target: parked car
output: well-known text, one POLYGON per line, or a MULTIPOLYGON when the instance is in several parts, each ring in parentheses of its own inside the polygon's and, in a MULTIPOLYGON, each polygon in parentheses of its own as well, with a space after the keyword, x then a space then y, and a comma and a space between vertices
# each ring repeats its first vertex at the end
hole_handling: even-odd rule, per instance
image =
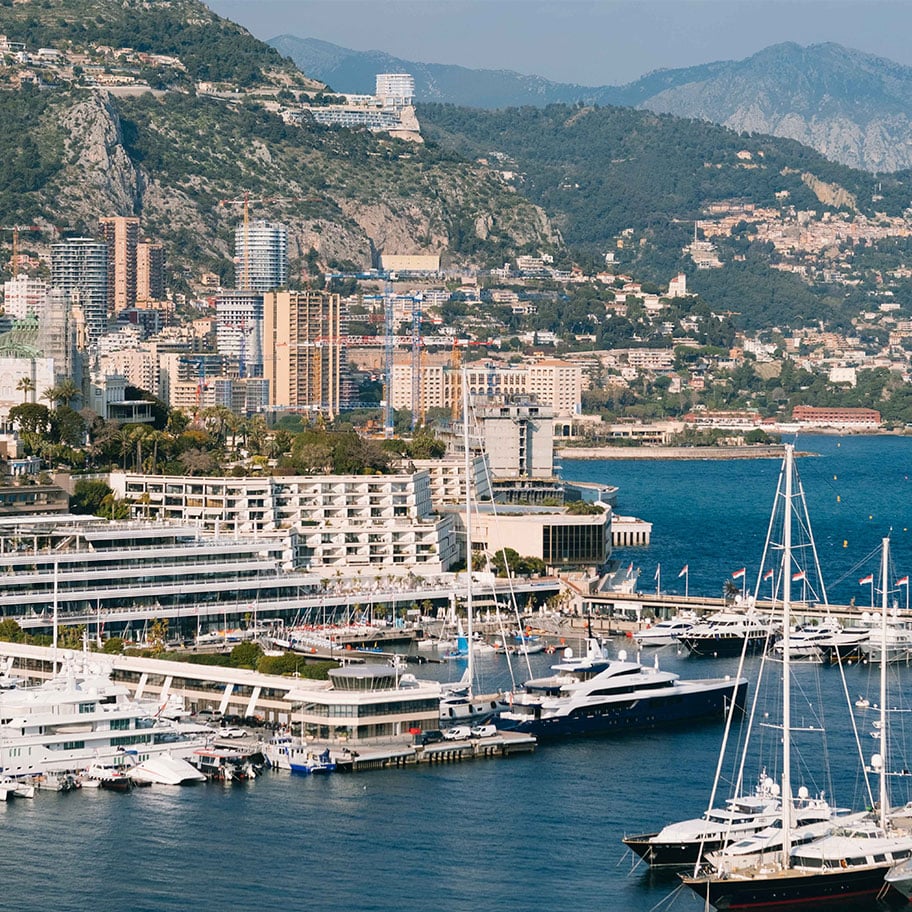
POLYGON ((199 722, 204 723, 221 720, 222 716, 221 712, 217 710, 204 708, 199 710, 195 713, 193 715, 199 722))
POLYGON ((471 736, 479 738, 484 738, 493 736, 497 734, 497 728, 492 724, 483 724, 474 726, 471 729, 471 736))
POLYGON ((445 737, 443 732, 439 730, 428 730, 418 732, 415 737, 415 745, 424 745, 441 742, 445 737))
POLYGON ((444 740, 462 740, 470 738, 472 733, 470 728, 467 726, 455 726, 442 732, 444 740))
POLYGON ((218 737, 230 739, 241 738, 245 738, 247 733, 242 729, 235 727, 221 727, 218 731, 218 737))

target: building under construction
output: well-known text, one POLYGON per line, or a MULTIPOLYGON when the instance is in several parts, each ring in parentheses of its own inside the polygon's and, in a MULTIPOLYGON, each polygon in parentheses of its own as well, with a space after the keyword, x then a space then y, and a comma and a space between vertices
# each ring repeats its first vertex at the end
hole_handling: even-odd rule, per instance
POLYGON ((264 375, 269 381, 270 409, 317 413, 333 419, 343 406, 347 387, 346 328, 340 295, 308 290, 268 292, 264 296, 263 321, 263 353, 264 375))

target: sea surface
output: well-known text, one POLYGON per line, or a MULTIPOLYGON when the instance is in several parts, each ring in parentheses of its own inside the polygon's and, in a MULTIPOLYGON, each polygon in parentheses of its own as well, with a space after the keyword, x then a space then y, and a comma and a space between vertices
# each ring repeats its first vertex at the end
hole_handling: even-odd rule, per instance
MULTIPOLYGON (((0 908, 1 912, 204 910, 318 910, 328 912, 475 912, 481 910, 605 912, 702 909, 702 905, 670 876, 654 876, 623 853, 621 835, 656 830, 669 821, 699 815, 706 807, 722 734, 720 722, 685 728, 542 746, 532 755, 451 765, 307 778, 272 772, 247 785, 141 789, 126 795, 93 790, 0 804, 0 908)), ((690 564, 690 593, 715 595, 733 570, 758 565, 779 470, 778 461, 565 462, 564 476, 620 485, 619 510, 654 522, 651 547, 617 554, 641 567, 644 589, 661 563, 663 588, 684 590, 676 571, 690 564)), ((897 569, 912 572, 909 502, 912 440, 893 438, 801 438, 798 449, 820 453, 799 462, 826 578, 844 580, 833 588, 846 600, 866 595, 856 578, 876 569, 876 554, 859 571, 856 567, 892 528, 897 569)), ((807 728, 825 718, 831 777, 817 771, 824 744, 818 734, 804 736, 796 750, 801 770, 796 782, 847 806, 865 807, 838 670, 797 668, 796 683, 807 728)), ((671 648, 657 653, 660 665, 692 678, 735 673, 735 660, 690 659, 671 648)), ((858 666, 847 669, 849 702, 877 692, 874 668, 858 666)), ((507 685, 511 677, 504 657, 485 656, 479 664, 485 686, 507 685)), ((870 718, 855 707, 866 757, 873 751, 870 718)), ((457 677, 456 666, 422 666, 420 674, 457 677)), ((894 672, 901 690, 912 688, 912 668, 894 672)), ((540 654, 532 671, 540 674, 554 659, 540 654)), ((773 752, 765 771, 778 775, 773 752)), ((758 661, 751 660, 746 672, 754 680, 758 661)), ((725 781, 733 777, 729 760, 723 766, 725 781)), ((759 775, 759 759, 747 775, 759 775)), ((884 908, 873 902, 858 909, 884 908)), ((631 647, 621 639, 612 648, 631 647)))

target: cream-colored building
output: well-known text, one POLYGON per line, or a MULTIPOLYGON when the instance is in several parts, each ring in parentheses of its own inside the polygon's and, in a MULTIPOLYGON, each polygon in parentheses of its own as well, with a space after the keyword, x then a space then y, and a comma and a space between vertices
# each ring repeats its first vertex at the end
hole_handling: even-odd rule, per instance
MULTIPOLYGON (((582 366, 556 359, 550 359, 517 366, 508 366, 497 364, 469 365, 464 370, 470 396, 475 400, 506 402, 519 398, 535 398, 538 403, 551 409, 555 418, 568 418, 581 413, 582 383, 582 366)), ((459 414, 462 408, 462 371, 444 363, 422 359, 419 388, 419 414, 426 414, 429 409, 442 408, 459 414)), ((413 411, 413 367, 411 359, 398 359, 393 366, 393 407, 413 411)))
POLYGON ((344 326, 340 295, 308 290, 269 292, 264 294, 263 317, 263 350, 264 376, 269 382, 269 406, 275 409, 319 413, 332 417, 338 413, 342 404, 346 372, 344 326))
POLYGON ((109 217, 100 219, 101 231, 108 248, 107 266, 108 270, 108 310, 109 316, 135 304, 137 299, 137 247, 139 232, 139 219, 134 217, 109 217))
POLYGON ((198 523, 202 528, 222 533, 271 535, 285 539, 284 555, 287 565, 315 570, 354 570, 433 574, 446 571, 458 558, 459 551, 453 515, 435 515, 431 497, 430 473, 421 470, 411 474, 368 476, 334 475, 225 478, 111 473, 110 484, 118 497, 131 499, 133 517, 198 523))

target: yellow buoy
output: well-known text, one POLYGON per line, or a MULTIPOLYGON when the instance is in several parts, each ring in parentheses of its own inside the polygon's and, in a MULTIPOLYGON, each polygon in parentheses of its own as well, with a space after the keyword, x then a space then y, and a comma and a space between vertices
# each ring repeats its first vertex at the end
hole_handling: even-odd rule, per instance
POLYGON ((846 548, 847 548, 848 543, 847 540, 844 540, 843 543, 843 547, 846 548))

